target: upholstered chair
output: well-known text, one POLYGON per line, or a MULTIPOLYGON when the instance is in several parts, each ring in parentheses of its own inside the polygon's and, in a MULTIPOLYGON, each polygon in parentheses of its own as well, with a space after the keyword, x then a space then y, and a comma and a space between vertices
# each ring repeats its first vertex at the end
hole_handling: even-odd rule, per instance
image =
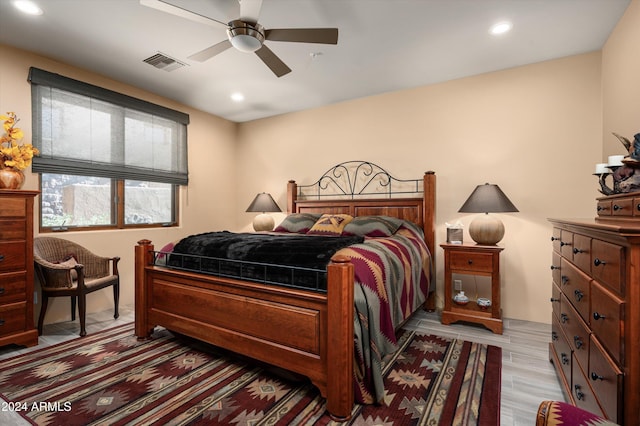
POLYGON ((69 240, 51 237, 36 237, 34 241, 34 257, 36 273, 41 284, 42 294, 42 302, 38 325, 38 331, 41 336, 49 297, 71 297, 71 319, 75 322, 76 304, 77 299, 78 312, 80 320, 80 336, 86 336, 86 295, 100 289, 112 286, 114 301, 114 318, 118 318, 119 288, 118 257, 106 257, 98 256, 82 246, 69 240))

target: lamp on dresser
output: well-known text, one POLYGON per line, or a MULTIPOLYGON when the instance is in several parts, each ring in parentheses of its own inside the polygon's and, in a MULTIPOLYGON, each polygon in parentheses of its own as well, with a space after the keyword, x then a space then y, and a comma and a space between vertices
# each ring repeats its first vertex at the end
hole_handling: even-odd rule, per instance
POLYGON ((498 218, 488 213, 511 212, 518 212, 518 210, 499 187, 498 185, 486 183, 483 185, 478 185, 458 211, 462 213, 485 213, 476 217, 471 223, 469 227, 469 233, 472 239, 477 243, 483 245, 495 245, 504 237, 504 225, 498 218))
POLYGON ((270 194, 263 192, 257 195, 247 209, 246 212, 260 212, 260 214, 255 217, 253 221, 253 227, 255 231, 273 231, 275 223, 274 218, 267 214, 269 212, 281 212, 281 210, 270 194))

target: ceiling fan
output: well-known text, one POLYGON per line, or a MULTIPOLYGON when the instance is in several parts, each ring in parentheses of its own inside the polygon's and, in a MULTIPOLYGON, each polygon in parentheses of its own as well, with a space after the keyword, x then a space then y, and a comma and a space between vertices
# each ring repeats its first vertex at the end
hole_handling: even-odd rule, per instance
POLYGON ((140 4, 158 10, 208 25, 218 26, 222 25, 226 27, 228 39, 220 42, 190 56, 187 58, 202 62, 211 58, 232 47, 243 52, 249 53, 254 52, 278 78, 292 71, 287 65, 264 44, 265 41, 278 41, 327 44, 337 44, 338 38, 338 28, 305 28, 283 29, 266 29, 258 23, 258 18, 262 4, 262 0, 239 0, 239 18, 234 19, 227 23, 199 14, 178 6, 171 4, 166 0, 140 0, 140 4))

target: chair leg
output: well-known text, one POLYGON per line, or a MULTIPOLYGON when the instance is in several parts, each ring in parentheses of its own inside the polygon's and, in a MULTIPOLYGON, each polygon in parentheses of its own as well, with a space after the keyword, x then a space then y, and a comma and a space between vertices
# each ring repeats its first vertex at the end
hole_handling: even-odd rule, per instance
POLYGON ((43 292, 41 296, 41 305, 38 323, 38 335, 42 335, 43 333, 43 327, 44 319, 48 304, 48 296, 43 292))
POLYGON ((114 317, 116 320, 119 316, 119 282, 117 282, 113 285, 114 305, 114 317))
POLYGON ((76 317, 76 296, 71 296, 71 321, 75 321, 76 317))
POLYGON ((80 336, 84 336, 87 334, 86 329, 86 293, 82 293, 78 295, 78 308, 80 320, 80 336))

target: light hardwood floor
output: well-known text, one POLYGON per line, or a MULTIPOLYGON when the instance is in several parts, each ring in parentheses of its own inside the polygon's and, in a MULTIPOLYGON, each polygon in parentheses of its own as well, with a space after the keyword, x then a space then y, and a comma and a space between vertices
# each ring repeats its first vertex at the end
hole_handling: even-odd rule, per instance
MULTIPOLYGON (((550 334, 550 325, 526 321, 504 319, 504 334, 496 335, 480 326, 460 324, 441 325, 438 313, 419 312, 408 322, 407 327, 431 334, 500 346, 503 350, 501 404, 501 426, 530 426, 535 424, 535 414, 541 401, 546 400, 565 400, 552 365, 548 359, 548 345, 550 334)), ((38 346, 26 349, 13 346, 0 348, 0 373, 1 369, 1 360, 78 337, 79 327, 78 322, 68 322, 46 325, 38 346)), ((112 310, 87 315, 87 333, 91 334, 102 329, 134 321, 134 314, 131 307, 122 307, 118 321, 114 320, 112 310)), ((14 413, 0 412, 0 422, 3 426, 24 425, 28 424, 14 413)))

